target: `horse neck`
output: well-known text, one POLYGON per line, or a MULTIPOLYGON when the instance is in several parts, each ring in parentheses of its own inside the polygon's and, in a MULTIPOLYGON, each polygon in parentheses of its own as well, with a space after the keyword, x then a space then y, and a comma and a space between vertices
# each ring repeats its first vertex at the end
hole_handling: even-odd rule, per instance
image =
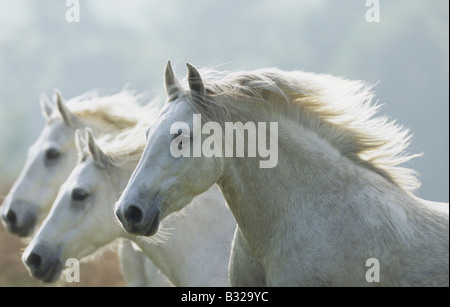
POLYGON ((314 132, 292 121, 284 119, 275 119, 279 124, 278 165, 274 168, 260 169, 256 158, 231 158, 225 159, 224 173, 218 183, 249 247, 256 254, 264 255, 270 241, 278 244, 276 239, 286 238, 286 233, 307 234, 316 233, 321 236, 327 233, 332 234, 332 220, 342 221, 351 218, 357 219, 372 214, 374 219, 386 218, 393 220, 405 220, 404 209, 401 204, 411 202, 411 196, 381 176, 356 164, 344 156, 329 143, 314 132), (379 212, 385 211, 384 215, 379 212))
POLYGON ((153 243, 147 239, 138 236, 131 238, 153 262, 169 279, 176 286, 228 286, 228 263, 235 223, 228 209, 220 192, 216 187, 212 187, 195 200, 182 212, 168 218, 163 227, 170 231, 163 243, 153 243))

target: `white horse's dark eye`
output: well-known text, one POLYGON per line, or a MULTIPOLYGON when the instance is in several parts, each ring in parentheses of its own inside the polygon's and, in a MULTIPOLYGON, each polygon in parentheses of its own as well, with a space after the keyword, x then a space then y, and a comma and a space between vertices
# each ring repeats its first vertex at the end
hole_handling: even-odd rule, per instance
POLYGON ((89 196, 89 194, 88 192, 84 190, 79 188, 74 188, 71 194, 72 200, 77 201, 81 201, 85 199, 89 196))
POLYGON ((53 148, 49 148, 48 150, 47 148, 46 155, 46 159, 49 160, 53 160, 57 159, 60 155, 60 153, 57 149, 53 148))

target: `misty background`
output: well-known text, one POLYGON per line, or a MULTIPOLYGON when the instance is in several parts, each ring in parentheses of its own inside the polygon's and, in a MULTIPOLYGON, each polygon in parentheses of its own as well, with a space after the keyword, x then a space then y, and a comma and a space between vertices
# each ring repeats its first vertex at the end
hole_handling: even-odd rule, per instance
POLYGON ((185 63, 232 71, 272 67, 288 70, 300 70, 331 74, 378 84, 375 88, 376 97, 383 105, 381 113, 409 128, 414 135, 410 151, 425 154, 405 165, 420 172, 422 184, 416 195, 426 199, 449 202, 449 0, 380 0, 380 22, 369 23, 366 19, 366 0, 229 0, 225 1, 189 0, 80 0, 80 23, 69 23, 66 19, 66 0, 0 0, 0 182, 10 185, 16 178, 25 161, 28 149, 38 136, 44 124, 38 104, 41 93, 51 97, 55 87, 68 99, 94 89, 113 94, 127 86, 139 93, 146 92, 150 100, 155 95, 163 96, 163 71, 167 60, 171 60, 177 75, 184 78, 186 71, 185 63))

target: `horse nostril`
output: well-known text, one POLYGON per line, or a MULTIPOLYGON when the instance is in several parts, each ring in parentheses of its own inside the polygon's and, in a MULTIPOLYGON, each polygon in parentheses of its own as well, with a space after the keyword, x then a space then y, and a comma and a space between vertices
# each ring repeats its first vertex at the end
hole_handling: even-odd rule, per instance
POLYGON ((142 210, 138 207, 134 205, 131 205, 125 210, 124 215, 124 216, 128 222, 129 222, 133 225, 136 225, 142 222, 143 218, 143 214, 142 210))
POLYGON ((12 227, 14 228, 17 224, 17 219, 16 215, 12 210, 8 210, 8 211, 5 217, 5 221, 12 227))
POLYGON ((42 262, 42 260, 41 256, 35 253, 31 253, 28 257, 26 261, 27 265, 31 268, 35 269, 39 268, 42 262))

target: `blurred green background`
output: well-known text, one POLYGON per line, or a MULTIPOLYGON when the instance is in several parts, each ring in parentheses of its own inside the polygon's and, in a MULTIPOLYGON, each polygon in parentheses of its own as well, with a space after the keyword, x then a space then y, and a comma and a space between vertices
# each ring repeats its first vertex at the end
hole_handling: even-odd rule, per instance
POLYGON ((37 137, 44 124, 38 105, 41 92, 51 96, 54 88, 58 88, 67 99, 93 89, 99 89, 113 93, 127 85, 139 92, 146 92, 150 96, 163 94, 163 70, 167 60, 171 60, 179 77, 183 77, 186 71, 185 62, 229 70, 255 69, 265 67, 274 67, 332 74, 379 84, 375 88, 379 101, 385 104, 381 112, 410 128, 414 135, 411 153, 423 152, 425 156, 414 160, 407 166, 418 170, 421 175, 422 186, 418 192, 419 197, 439 201, 449 201, 449 0, 380 0, 380 23, 368 23, 365 18, 368 8, 365 0, 230 0, 224 1, 188 0, 80 0, 80 23, 66 22, 66 0, 0 0, 0 179, 8 186, 15 180, 25 160, 27 149, 37 137))

